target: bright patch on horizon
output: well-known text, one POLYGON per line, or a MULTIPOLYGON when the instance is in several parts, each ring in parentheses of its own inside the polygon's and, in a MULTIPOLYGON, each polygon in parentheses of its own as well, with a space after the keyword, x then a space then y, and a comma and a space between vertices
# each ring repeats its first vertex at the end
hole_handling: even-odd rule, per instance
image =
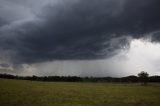
POLYGON ((150 73, 151 75, 160 74, 160 63, 159 65, 160 61, 160 43, 152 42, 149 40, 139 39, 135 39, 131 41, 129 50, 127 52, 123 53, 123 52, 118 55, 121 56, 123 55, 126 59, 123 58, 122 65, 125 71, 127 68, 128 72, 130 70, 133 70, 128 73, 135 74, 140 71, 146 71, 150 73))

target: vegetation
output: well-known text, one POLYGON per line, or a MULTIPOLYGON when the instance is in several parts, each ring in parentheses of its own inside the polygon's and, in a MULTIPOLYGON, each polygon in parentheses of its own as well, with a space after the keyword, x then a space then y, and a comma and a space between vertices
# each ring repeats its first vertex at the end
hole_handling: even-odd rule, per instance
POLYGON ((146 85, 148 81, 148 76, 150 75, 146 72, 143 71, 138 74, 138 75, 140 79, 140 80, 142 83, 142 85, 146 85))
POLYGON ((159 106, 160 102, 159 100, 160 96, 160 86, 159 84, 155 84, 153 85, 149 84, 148 86, 142 86, 135 84, 128 84, 100 83, 92 83, 70 82, 47 82, 20 80, 4 79, 0 79, 0 106, 159 106))
POLYGON ((41 76, 43 77, 32 75, 34 76, 17 76, 6 74, 0 74, 0 78, 14 79, 21 80, 25 80, 40 81, 46 81, 67 82, 128 82, 132 83, 143 82, 141 83, 146 84, 148 82, 160 82, 160 76, 151 76, 149 77, 147 73, 143 72, 142 72, 138 74, 139 77, 133 75, 131 76, 123 77, 119 78, 111 77, 85 77, 69 76, 41 76))

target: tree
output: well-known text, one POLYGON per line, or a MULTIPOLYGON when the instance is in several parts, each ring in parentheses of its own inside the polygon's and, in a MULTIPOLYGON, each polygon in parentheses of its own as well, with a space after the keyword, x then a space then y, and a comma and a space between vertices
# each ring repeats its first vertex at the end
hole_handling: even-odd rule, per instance
POLYGON ((146 72, 142 71, 139 73, 138 74, 138 75, 142 84, 142 85, 146 85, 148 81, 148 76, 150 75, 146 72))

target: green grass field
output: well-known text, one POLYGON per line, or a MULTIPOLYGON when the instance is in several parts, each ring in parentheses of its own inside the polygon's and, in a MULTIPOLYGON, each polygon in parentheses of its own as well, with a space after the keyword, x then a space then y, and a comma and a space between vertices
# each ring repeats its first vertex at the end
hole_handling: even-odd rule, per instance
POLYGON ((160 87, 158 84, 156 85, 141 86, 138 84, 122 84, 100 83, 81 83, 59 82, 42 82, 30 81, 14 80, 0 79, 0 106, 160 106, 160 87))

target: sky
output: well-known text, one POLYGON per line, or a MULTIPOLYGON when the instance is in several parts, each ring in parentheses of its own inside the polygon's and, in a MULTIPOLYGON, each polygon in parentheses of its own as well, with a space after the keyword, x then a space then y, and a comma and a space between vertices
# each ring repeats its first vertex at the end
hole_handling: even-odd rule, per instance
POLYGON ((71 76, 97 76, 95 77, 112 76, 117 77, 131 75, 137 75, 138 72, 142 71, 146 71, 151 75, 160 75, 160 5, 160 0, 0 0, 0 73, 7 73, 17 75, 22 75, 26 76, 31 75, 46 76, 50 75, 71 76))

